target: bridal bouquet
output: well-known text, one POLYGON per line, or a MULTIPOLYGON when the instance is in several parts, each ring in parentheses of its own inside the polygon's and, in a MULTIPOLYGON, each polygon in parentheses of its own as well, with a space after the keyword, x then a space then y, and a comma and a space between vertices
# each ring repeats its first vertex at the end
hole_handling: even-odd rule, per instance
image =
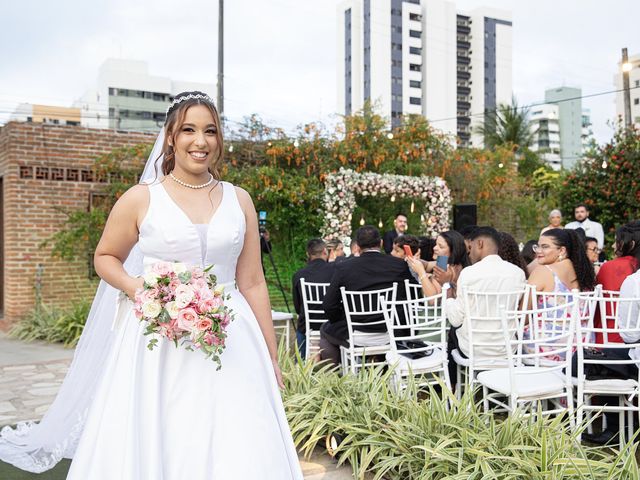
MULTIPOLYGON (((182 263, 157 262, 143 276, 144 286, 136 292, 134 304, 135 315, 140 320, 148 323, 144 335, 158 335, 174 342, 177 348, 179 343, 189 350, 201 350, 207 358, 211 358, 221 368, 220 356, 225 347, 226 330, 233 317, 232 311, 224 303, 230 296, 224 294, 224 286, 218 286, 216 276, 209 273, 211 266, 206 269, 195 267, 188 267, 182 263)), ((152 338, 147 346, 151 351, 158 344, 158 338, 152 338)))

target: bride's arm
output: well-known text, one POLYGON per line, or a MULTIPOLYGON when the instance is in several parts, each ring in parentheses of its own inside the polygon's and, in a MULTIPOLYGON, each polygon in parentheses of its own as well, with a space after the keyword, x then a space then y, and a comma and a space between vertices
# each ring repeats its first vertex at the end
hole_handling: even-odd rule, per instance
POLYGON ((110 213, 94 256, 94 264, 97 274, 104 280, 116 289, 124 291, 130 298, 134 297, 136 289, 142 287, 142 279, 132 277, 124 270, 123 263, 138 240, 138 225, 141 218, 141 214, 147 210, 149 202, 148 186, 136 185, 127 191, 115 204, 110 213))
MULTIPOLYGON (((239 257, 236 270, 236 281, 240 291, 246 299, 257 319, 269 351, 270 356, 276 368, 276 376, 280 375, 277 367, 277 343, 272 318, 267 286, 261 262, 260 239, 256 212, 250 195, 241 188, 236 187, 236 192, 246 220, 246 229, 243 249, 239 257)), ((281 378, 277 380, 281 385, 281 378)))

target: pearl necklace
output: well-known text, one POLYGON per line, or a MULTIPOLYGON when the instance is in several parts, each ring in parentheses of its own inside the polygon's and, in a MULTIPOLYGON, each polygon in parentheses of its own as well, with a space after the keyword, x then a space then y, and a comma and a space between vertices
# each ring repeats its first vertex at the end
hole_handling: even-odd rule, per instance
POLYGON ((208 181, 206 183, 198 185, 193 185, 182 181, 176 177, 174 175, 171 171, 169 175, 175 182, 185 187, 193 189, 200 189, 208 186, 212 183, 214 179, 213 174, 209 173, 210 177, 208 181))

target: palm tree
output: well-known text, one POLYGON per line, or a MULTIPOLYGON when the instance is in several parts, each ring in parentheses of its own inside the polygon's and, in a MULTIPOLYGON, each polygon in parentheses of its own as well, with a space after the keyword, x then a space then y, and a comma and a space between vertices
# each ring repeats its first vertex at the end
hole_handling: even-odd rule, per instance
POLYGON ((526 149, 531 145, 533 138, 529 120, 529 107, 519 107, 516 99, 514 95, 510 104, 501 103, 495 110, 486 111, 484 122, 479 125, 476 129, 478 134, 483 135, 485 146, 491 148, 497 146, 511 144, 515 151, 521 152, 526 149))

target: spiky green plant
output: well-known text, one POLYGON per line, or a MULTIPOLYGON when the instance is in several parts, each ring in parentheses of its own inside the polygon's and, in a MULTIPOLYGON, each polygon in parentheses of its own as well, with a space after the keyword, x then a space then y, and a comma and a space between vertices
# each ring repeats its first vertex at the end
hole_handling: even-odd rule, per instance
POLYGON ((426 397, 416 395, 416 385, 411 385, 401 394, 396 394, 389 386, 389 373, 379 369, 364 369, 357 375, 340 376, 334 369, 282 356, 281 362, 285 376, 284 402, 296 445, 307 456, 324 441, 327 434, 336 432, 345 436, 336 453, 339 463, 350 462, 355 478, 362 479, 368 471, 376 480, 505 479, 640 479, 636 457, 636 447, 633 442, 616 455, 607 449, 583 447, 577 440, 577 431, 571 430, 565 417, 526 416, 518 413, 507 417, 485 414, 470 391, 460 400, 438 388, 430 388, 426 397))

